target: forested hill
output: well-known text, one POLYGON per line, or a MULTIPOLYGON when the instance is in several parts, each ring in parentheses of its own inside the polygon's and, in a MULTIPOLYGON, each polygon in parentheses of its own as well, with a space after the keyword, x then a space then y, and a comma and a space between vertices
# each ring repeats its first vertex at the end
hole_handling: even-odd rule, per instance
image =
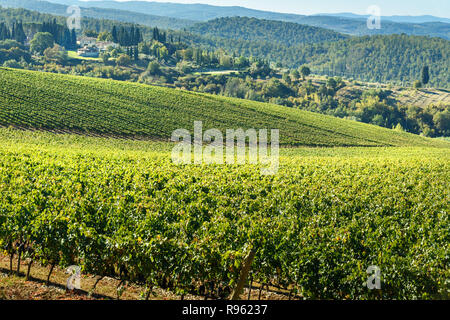
MULTIPOLYGON (((25 28, 27 29, 27 25, 40 24, 43 22, 53 21, 55 19, 58 24, 63 26, 66 25, 67 18, 65 16, 42 13, 21 8, 0 8, 0 21, 10 25, 15 21, 19 21, 23 22, 25 28)), ((105 19, 84 17, 86 18, 81 19, 81 29, 78 34, 80 34, 86 30, 94 30, 100 32, 107 31, 111 31, 114 26, 119 27, 130 28, 135 24, 125 22, 105 19)), ((148 26, 138 25, 145 39, 151 37, 154 28, 148 26)))
MULTIPOLYGON (((308 16, 296 14, 290 14, 257 10, 242 7, 232 6, 214 6, 202 4, 163 3, 159 2, 139 1, 95 1, 61 0, 49 0, 50 2, 59 3, 66 5, 78 5, 84 8, 103 8, 128 11, 141 14, 165 16, 185 20, 204 21, 224 17, 234 17, 238 16, 298 23, 303 24, 330 29, 335 31, 352 35, 398 34, 405 33, 411 35, 426 35, 436 37, 441 37, 450 40, 450 23, 440 23, 439 20, 429 23, 419 23, 412 17, 403 19, 402 23, 388 19, 392 17, 383 17, 381 29, 368 29, 366 19, 356 16, 332 16, 320 15, 308 16)), ((35 0, 1 0, 12 2, 38 2, 35 0)), ((131 14, 128 22, 133 22, 138 23, 135 16, 131 14)), ((119 20, 113 17, 97 16, 104 18, 119 20)), ((35 10, 42 10, 37 8, 29 8, 35 10)), ((145 22, 138 22, 145 24, 145 22)))
POLYGON ((402 35, 384 35, 357 37, 336 41, 290 46, 277 42, 244 40, 239 38, 229 39, 222 37, 194 34, 184 39, 189 43, 213 49, 221 48, 239 55, 259 57, 275 62, 279 62, 288 67, 295 68, 305 64, 311 67, 312 73, 336 76, 343 76, 369 82, 380 82, 395 81, 399 84, 404 81, 409 84, 418 79, 421 70, 424 65, 429 65, 431 69, 430 86, 449 88, 450 84, 450 65, 449 61, 450 41, 438 38, 402 35))
MULTIPOLYGON (((82 17, 112 20, 128 23, 132 23, 141 24, 147 26, 168 29, 180 29, 195 24, 195 21, 151 14, 106 8, 87 7, 81 6, 81 13, 82 17)), ((0 0, 0 5, 4 7, 13 8, 20 8, 37 11, 41 13, 51 14, 63 16, 70 16, 67 11, 68 5, 53 3, 45 1, 27 0, 0 0)))
POLYGON ((285 38, 293 41, 292 37, 300 34, 300 39, 304 39, 309 35, 301 35, 302 32, 311 32, 309 43, 322 41, 322 39, 329 38, 330 40, 342 38, 343 34, 350 35, 382 35, 399 34, 418 35, 436 37, 440 37, 444 39, 450 40, 450 23, 432 22, 418 24, 406 23, 398 23, 390 21, 383 21, 383 25, 381 29, 377 30, 368 29, 366 20, 327 16, 303 16, 296 19, 286 21, 261 19, 244 17, 220 18, 196 24, 190 28, 190 30, 204 34, 229 38, 235 36, 241 39, 252 40, 280 40, 282 43, 285 38))
MULTIPOLYGON (((217 50, 221 49, 227 52, 248 57, 252 56, 274 62, 279 62, 287 67, 296 68, 304 64, 310 65, 313 73, 334 76, 344 76, 364 81, 376 81, 381 82, 394 81, 398 84, 403 81, 409 84, 418 79, 423 65, 429 65, 431 74, 430 86, 445 88, 450 88, 450 65, 449 61, 450 41, 439 38, 424 37, 403 35, 386 35, 358 37, 352 37, 336 41, 294 45, 288 45, 279 41, 245 40, 238 37, 238 33, 232 38, 182 31, 170 31, 169 34, 191 46, 217 50)), ((0 9, 0 21, 10 24, 14 21, 21 21, 25 24, 34 23, 41 23, 55 18, 59 24, 64 25, 66 18, 61 16, 55 16, 22 9, 0 9)), ((111 31, 113 26, 129 28, 133 24, 103 19, 85 18, 81 20, 82 30, 94 30, 98 32, 111 31)), ((153 32, 152 28, 144 26, 139 27, 145 39, 151 39, 153 32)), ((256 37, 258 33, 264 34, 264 29, 255 29, 252 34, 256 37)), ((276 38, 276 32, 271 32, 271 39, 276 38)), ((258 20, 251 23, 255 26, 259 24, 258 20)), ((251 20, 247 18, 234 18, 232 19, 251 20)), ((326 34, 328 30, 318 29, 326 34)))
POLYGON ((384 82, 397 79, 401 81, 411 81, 418 78, 421 69, 425 64, 431 67, 431 85, 439 87, 448 87, 450 83, 450 62, 449 58, 450 48, 450 41, 438 38, 402 35, 391 35, 387 36, 376 36, 354 37, 347 40, 331 43, 326 43, 299 48, 297 56, 301 63, 308 63, 316 73, 340 75, 371 81, 384 82))
POLYGON ((190 28, 190 31, 200 34, 215 36, 231 39, 238 39, 256 41, 265 41, 282 43, 288 46, 309 43, 316 43, 328 41, 336 41, 348 38, 348 36, 326 29, 293 23, 244 17, 232 17, 230 18, 219 18, 203 23, 196 24, 190 28))

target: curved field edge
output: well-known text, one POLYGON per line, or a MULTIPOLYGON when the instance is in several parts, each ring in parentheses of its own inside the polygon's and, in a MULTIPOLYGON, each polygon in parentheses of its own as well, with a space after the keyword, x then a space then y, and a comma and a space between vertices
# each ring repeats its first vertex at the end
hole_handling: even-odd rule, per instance
POLYGON ((193 132, 193 121, 202 121, 204 130, 215 127, 223 132, 227 129, 280 129, 280 144, 295 146, 446 146, 447 143, 418 136, 357 122, 274 105, 249 101, 126 82, 93 78, 0 68, 0 125, 31 129, 134 138, 168 140, 175 129, 184 128, 193 132))

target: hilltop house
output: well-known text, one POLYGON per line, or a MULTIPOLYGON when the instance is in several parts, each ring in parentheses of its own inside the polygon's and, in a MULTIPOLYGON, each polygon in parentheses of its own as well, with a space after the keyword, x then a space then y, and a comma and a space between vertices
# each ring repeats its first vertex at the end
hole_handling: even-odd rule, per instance
POLYGON ((103 52, 109 50, 107 49, 111 47, 113 48, 117 48, 119 45, 116 43, 108 41, 98 41, 97 40, 96 45, 100 52, 103 52))
POLYGON ((77 54, 82 57, 99 57, 99 49, 95 46, 86 46, 77 50, 77 54))
POLYGON ((97 39, 93 37, 80 37, 77 42, 77 43, 80 47, 84 47, 88 46, 88 47, 96 45, 97 39))

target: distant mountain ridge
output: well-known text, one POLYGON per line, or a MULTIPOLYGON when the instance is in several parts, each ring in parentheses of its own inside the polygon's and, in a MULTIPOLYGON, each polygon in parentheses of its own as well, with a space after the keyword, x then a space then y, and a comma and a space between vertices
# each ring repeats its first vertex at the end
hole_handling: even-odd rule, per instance
MULTIPOLYGON (((112 20, 123 22, 134 23, 152 27, 157 27, 167 29, 180 29, 191 26, 197 22, 194 21, 163 16, 146 14, 144 13, 113 9, 90 7, 89 8, 80 6, 81 8, 81 13, 83 17, 112 20)), ((0 5, 4 7, 13 8, 20 8, 37 11, 41 13, 53 14, 63 16, 68 16, 67 9, 70 4, 61 4, 47 1, 29 0, 0 0, 0 5)), ((86 3, 85 1, 80 4, 86 3)))
MULTIPOLYGON (((138 1, 124 1, 120 2, 116 1, 106 0, 81 1, 77 0, 50 0, 50 2, 66 4, 77 4, 84 7, 96 7, 120 9, 124 9, 132 11, 136 9, 140 12, 152 10, 153 14, 200 21, 205 21, 220 17, 233 16, 244 16, 265 19, 285 20, 308 16, 307 15, 283 13, 252 9, 241 6, 219 6, 204 4, 187 4, 166 2, 138 1)), ((450 23, 450 19, 428 15, 416 16, 396 16, 383 16, 382 18, 393 22, 410 23, 441 22, 450 23)), ((367 15, 361 15, 346 12, 342 13, 320 13, 309 16, 332 16, 359 19, 364 19, 368 17, 367 15)))
MULTIPOLYGON (((450 65, 448 61, 450 41, 440 38, 434 38, 421 36, 393 35, 350 37, 324 29, 316 30, 310 26, 242 17, 217 19, 221 20, 235 20, 246 32, 236 32, 236 25, 234 30, 218 24, 217 29, 211 28, 217 21, 208 21, 197 33, 190 30, 169 30, 168 33, 189 46, 210 50, 220 50, 240 56, 254 57, 295 69, 305 64, 311 67, 313 73, 324 75, 339 76, 365 81, 379 82, 396 81, 406 81, 410 83, 419 77, 421 68, 425 65, 431 66, 430 86, 449 88, 450 65), (296 38, 301 30, 308 30, 304 38, 299 38, 289 42, 290 38, 296 38), (343 39, 335 39, 335 37, 346 37, 343 39)), ((22 9, 0 9, 0 20, 9 24, 18 20, 28 24, 56 19, 60 25, 65 23, 66 17, 22 9)), ((114 25, 130 27, 131 23, 103 19, 85 18, 81 22, 82 30, 110 31, 114 25)), ((140 25, 140 30, 146 39, 151 39, 153 32, 153 28, 140 25)))
MULTIPOLYGON (((410 16, 405 16, 396 15, 392 16, 382 16, 380 20, 385 20, 393 22, 402 23, 422 23, 435 22, 450 23, 450 18, 437 17, 432 15, 410 16)), ((313 15, 314 16, 329 16, 342 17, 356 19, 367 19, 370 15, 360 15, 352 13, 346 13, 324 13, 313 15)))
MULTIPOLYGON (((244 17, 291 22, 329 29, 342 33, 351 35, 402 34, 439 37, 450 40, 450 23, 446 23, 448 19, 434 18, 414 17, 410 18, 411 23, 406 23, 407 17, 384 17, 382 21, 382 29, 368 29, 366 21, 363 16, 351 14, 341 14, 348 16, 346 17, 335 15, 317 15, 307 16, 303 15, 272 12, 252 9, 236 6, 216 6, 201 4, 189 4, 136 1, 116 2, 118 1, 90 1, 68 0, 49 0, 52 2, 67 5, 76 5, 86 8, 103 8, 133 12, 150 15, 169 17, 184 20, 185 25, 182 24, 172 28, 183 28, 193 24, 187 21, 206 21, 218 18, 239 16, 244 17), (414 21, 424 21, 426 20, 434 20, 424 23, 419 23, 414 21), (391 20, 401 20, 402 22, 396 22, 391 20)), ((133 15, 130 15, 128 23, 137 18, 133 15)), ((119 20, 113 17, 108 17, 108 19, 119 20)), ((150 24, 140 21, 141 24, 149 25, 150 24)), ((14 1, 12 0, 2 0, 5 1, 14 1)))

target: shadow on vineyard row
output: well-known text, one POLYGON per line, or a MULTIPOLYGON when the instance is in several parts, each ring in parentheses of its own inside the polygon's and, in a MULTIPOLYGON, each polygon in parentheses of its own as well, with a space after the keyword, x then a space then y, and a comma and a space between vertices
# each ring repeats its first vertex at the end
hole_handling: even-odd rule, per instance
MULTIPOLYGON (((67 290, 67 283, 68 275, 65 270, 55 267, 52 271, 49 283, 46 282, 50 271, 50 267, 46 267, 39 264, 33 264, 27 281, 28 261, 21 261, 20 272, 18 277, 17 272, 17 257, 14 257, 11 271, 10 258, 0 254, 0 300, 104 300, 111 300, 115 299, 126 300, 133 300, 146 299, 148 293, 147 288, 133 283, 123 282, 121 280, 108 277, 104 277, 99 281, 100 277, 88 274, 82 275, 81 282, 81 289, 67 290)), ((250 292, 250 300, 282 300, 295 299, 289 296, 287 292, 279 288, 271 286, 262 288, 259 284, 253 283, 251 291, 247 286, 241 296, 241 299, 245 300, 249 299, 250 292)), ((217 297, 190 295, 182 297, 162 288, 153 288, 152 293, 148 297, 149 300, 178 300, 182 299, 191 300, 197 300, 216 299, 217 297)))

